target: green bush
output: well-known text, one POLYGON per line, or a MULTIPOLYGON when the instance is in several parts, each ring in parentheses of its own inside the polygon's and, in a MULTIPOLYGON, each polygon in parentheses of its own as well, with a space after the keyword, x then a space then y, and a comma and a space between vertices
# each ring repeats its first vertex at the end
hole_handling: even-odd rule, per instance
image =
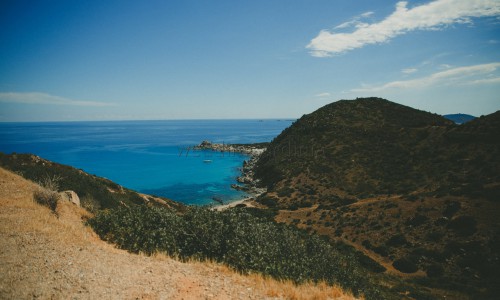
POLYGON ((470 216, 460 216, 451 220, 447 227, 453 230, 458 234, 464 236, 469 236, 475 233, 477 229, 476 227, 477 223, 477 222, 474 217, 470 216))
POLYGON ((367 298, 377 298, 377 291, 366 277, 355 258, 339 251, 329 243, 317 236, 312 236, 291 226, 281 225, 247 212, 246 209, 233 209, 222 212, 216 212, 201 208, 191 207, 184 214, 180 215, 166 209, 158 208, 136 207, 132 208, 121 208, 99 213, 87 222, 100 237, 132 252, 141 252, 149 254, 156 252, 164 252, 181 259, 208 259, 223 263, 242 273, 257 272, 279 279, 291 280, 297 283, 325 281, 331 284, 337 284, 352 291, 356 295, 364 294, 367 298))
POLYGON ((426 270, 426 272, 427 276, 433 278, 440 277, 442 276, 444 272, 444 268, 439 264, 433 264, 429 266, 428 266, 426 270))
POLYGON ((266 194, 264 194, 257 199, 258 202, 268 207, 273 208, 277 206, 278 202, 276 198, 271 196, 269 196, 266 194))
POLYGON ((397 234, 393 236, 386 241, 386 246, 391 247, 400 247, 405 245, 409 243, 408 242, 403 234, 397 234))
POLYGON ((395 268, 401 272, 406 273, 415 273, 418 269, 417 265, 412 261, 410 259, 404 258, 403 258, 396 260, 393 264, 394 268, 395 268))

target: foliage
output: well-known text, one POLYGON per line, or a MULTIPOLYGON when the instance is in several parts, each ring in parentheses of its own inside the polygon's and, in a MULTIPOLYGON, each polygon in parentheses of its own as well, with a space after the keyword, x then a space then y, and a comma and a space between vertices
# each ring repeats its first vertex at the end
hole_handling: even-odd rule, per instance
POLYGON ((402 258, 394 261, 393 266, 398 270, 404 273, 415 273, 418 269, 417 265, 414 262, 407 258, 402 258))
POLYGON ((471 216, 460 216, 451 220, 451 221, 448 225, 449 228, 453 230, 458 234, 464 236, 469 236, 475 233, 477 229, 476 227, 477 223, 477 221, 471 216))
POLYGON ((331 284, 338 284, 347 289, 352 290, 355 295, 363 294, 368 298, 377 298, 378 291, 363 274, 362 269, 353 257, 339 251, 333 246, 317 236, 307 234, 293 227, 277 224, 248 212, 244 209, 233 209, 222 212, 216 212, 201 208, 190 207, 184 214, 177 214, 167 209, 142 207, 120 208, 99 213, 87 222, 100 237, 132 252, 143 252, 149 254, 156 252, 164 252, 182 259, 209 259, 226 264, 243 273, 258 272, 278 279, 291 280, 297 283, 309 281, 324 281, 331 284))
MULTIPOLYGON (((500 129, 500 111, 459 126, 441 116, 418 110, 377 98, 361 98, 354 101, 344 100, 332 103, 300 118, 271 142, 256 164, 255 175, 272 192, 277 192, 280 197, 289 197, 291 191, 283 181, 299 182, 296 178, 307 178, 308 189, 302 188, 306 184, 296 183, 293 187, 295 199, 307 196, 312 187, 315 192, 323 190, 323 194, 318 197, 318 204, 328 204, 332 194, 345 195, 360 199, 373 195, 406 194, 421 190, 442 196, 449 194, 457 196, 465 195, 498 201, 500 193, 500 172, 500 141, 497 137, 500 129), (334 188, 337 192, 329 193, 334 188)), ((281 208, 287 202, 279 200, 281 208)), ((288 199, 289 205, 296 200, 288 199)), ((453 213, 452 208, 445 213, 453 213)), ((419 197, 417 192, 413 197, 419 197)))
POLYGON ((54 212, 56 211, 57 205, 61 197, 58 191, 61 178, 55 175, 51 177, 47 176, 41 179, 39 183, 40 187, 34 192, 33 197, 36 202, 49 208, 54 212))
POLYGON ((432 264, 427 268, 426 273, 428 277, 440 277, 443 275, 444 271, 443 267, 439 264, 432 264))
POLYGON ((56 191, 41 187, 42 188, 39 188, 34 192, 33 197, 36 202, 49 208, 54 212, 56 211, 57 206, 58 202, 60 199, 60 194, 56 191))

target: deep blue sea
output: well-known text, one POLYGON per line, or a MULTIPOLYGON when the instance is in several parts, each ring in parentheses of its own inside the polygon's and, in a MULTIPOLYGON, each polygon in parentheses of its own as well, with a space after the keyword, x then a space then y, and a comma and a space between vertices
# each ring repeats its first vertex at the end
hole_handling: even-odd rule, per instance
POLYGON ((88 173, 107 178, 128 188, 142 192, 165 197, 189 204, 202 205, 213 203, 212 197, 219 197, 226 201, 236 200, 245 197, 245 193, 233 190, 230 186, 235 181, 243 162, 248 157, 238 154, 222 154, 209 151, 191 151, 186 155, 185 149, 207 140, 218 143, 253 143, 270 141, 291 124, 293 120, 188 120, 170 121, 119 121, 73 122, 13 123, 0 123, 0 153, 32 153, 49 160, 82 169, 88 173), (204 163, 209 159, 212 163, 204 163))

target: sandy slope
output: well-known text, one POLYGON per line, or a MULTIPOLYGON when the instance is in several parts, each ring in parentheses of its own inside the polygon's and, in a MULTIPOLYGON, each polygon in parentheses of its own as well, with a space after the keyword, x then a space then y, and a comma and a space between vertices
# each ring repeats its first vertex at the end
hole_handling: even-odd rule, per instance
POLYGON ((130 254, 102 241, 87 227, 82 224, 82 217, 88 215, 85 211, 68 202, 59 203, 57 210, 59 217, 46 208, 34 203, 32 195, 37 186, 12 173, 0 168, 0 299, 72 299, 224 299, 308 298, 321 299, 329 298, 344 299, 351 299, 338 289, 324 286, 305 286, 297 288, 291 285, 263 279, 258 276, 243 276, 235 273, 222 266, 206 263, 184 263, 162 256, 150 257, 130 254))

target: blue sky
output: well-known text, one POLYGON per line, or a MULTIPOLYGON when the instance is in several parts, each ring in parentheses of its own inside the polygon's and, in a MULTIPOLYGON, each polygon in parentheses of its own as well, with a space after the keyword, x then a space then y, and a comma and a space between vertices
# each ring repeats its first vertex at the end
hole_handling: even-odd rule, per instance
POLYGON ((500 0, 377 1, 327 0, 228 0, 220 1, 188 0, 142 1, 4 1, 0 2, 0 121, 51 121, 160 119, 297 118, 333 101, 369 96, 376 96, 416 108, 441 114, 452 113, 487 114, 500 110, 500 0))

